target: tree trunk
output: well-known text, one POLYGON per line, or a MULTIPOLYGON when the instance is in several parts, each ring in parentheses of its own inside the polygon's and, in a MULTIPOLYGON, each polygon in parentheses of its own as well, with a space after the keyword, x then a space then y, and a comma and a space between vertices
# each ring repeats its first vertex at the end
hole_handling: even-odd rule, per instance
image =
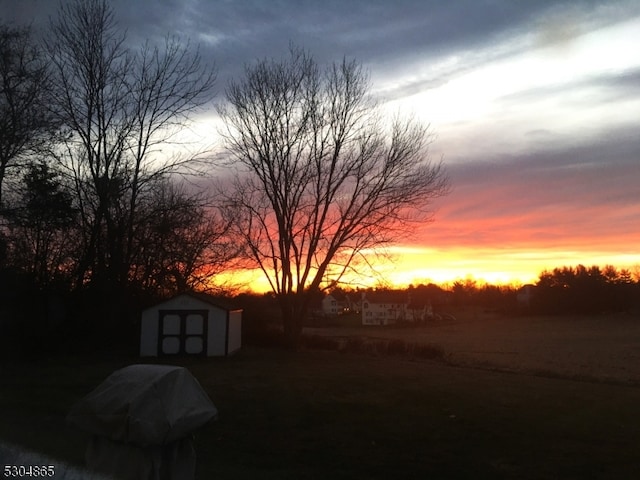
POLYGON ((294 293, 284 294, 280 297, 280 306, 282 314, 283 330, 286 346, 293 351, 299 349, 302 333, 303 320, 306 313, 306 309, 299 295, 294 293))
POLYGON ((1 161, 0 162, 0 212, 2 208, 2 188, 6 172, 6 166, 7 162, 3 160, 1 161))

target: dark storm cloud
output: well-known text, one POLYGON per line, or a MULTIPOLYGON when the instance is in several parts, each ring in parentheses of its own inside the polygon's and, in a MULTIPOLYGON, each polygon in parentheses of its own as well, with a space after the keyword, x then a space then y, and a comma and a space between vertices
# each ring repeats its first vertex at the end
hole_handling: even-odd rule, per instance
MULTIPOLYGON (((283 55, 290 41, 310 49, 323 61, 339 58, 344 55, 357 58, 369 66, 391 68, 419 57, 438 56, 496 41, 505 35, 519 31, 533 19, 562 9, 573 2, 544 1, 528 2, 462 0, 457 2, 364 0, 340 1, 255 0, 251 1, 211 0, 112 0, 120 25, 127 28, 131 40, 162 37, 168 33, 190 38, 201 43, 204 51, 215 59, 224 77, 226 71, 237 73, 239 66, 256 58, 283 55)), ((0 13, 4 19, 44 25, 48 16, 57 12, 57 2, 42 0, 0 0, 0 13)), ((578 2, 582 9, 593 9, 597 2, 578 2)))
MULTIPOLYGON (((286 54, 290 42, 310 49, 321 62, 339 60, 342 56, 355 57, 380 77, 401 70, 407 72, 415 61, 427 62, 453 54, 461 55, 461 63, 430 76, 400 81, 384 92, 384 98, 391 101, 428 88, 434 88, 486 62, 515 53, 517 44, 499 52, 484 48, 536 28, 543 28, 554 17, 567 21, 576 16, 588 16, 597 11, 600 17, 620 14, 619 10, 603 10, 596 1, 552 1, 521 2, 486 0, 460 0, 455 2, 402 0, 392 2, 387 0, 320 1, 316 0, 245 0, 111 0, 118 20, 128 32, 128 39, 137 46, 146 39, 158 40, 168 34, 174 34, 200 44, 202 53, 206 60, 217 65, 221 88, 230 78, 239 74, 245 64, 264 57, 279 57, 286 54)), ((46 27, 48 15, 56 15, 58 2, 45 0, 0 0, 0 15, 3 19, 21 23, 32 22, 37 27, 46 27)), ((546 37, 558 36, 558 29, 554 27, 546 37)))

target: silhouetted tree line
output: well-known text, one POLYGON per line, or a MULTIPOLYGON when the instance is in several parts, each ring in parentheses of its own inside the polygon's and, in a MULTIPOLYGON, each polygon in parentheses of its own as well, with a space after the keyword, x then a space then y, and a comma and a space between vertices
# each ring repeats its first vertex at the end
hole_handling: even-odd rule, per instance
MULTIPOLYGON (((528 286, 508 285, 495 285, 479 282, 471 278, 460 279, 448 284, 438 285, 433 283, 412 285, 405 289, 393 289, 389 287, 380 287, 373 289, 351 289, 334 286, 329 292, 338 298, 350 295, 355 299, 361 298, 364 292, 382 292, 395 295, 398 302, 407 302, 410 308, 421 309, 426 305, 432 306, 434 313, 448 312, 451 307, 471 307, 485 313, 511 315, 530 315, 593 314, 640 311, 640 273, 609 266, 602 268, 595 266, 589 268, 579 265, 575 267, 567 266, 541 272, 536 283, 528 286), (530 297, 522 295, 526 291, 530 292, 530 297)), ((240 298, 245 310, 245 328, 249 338, 268 338, 274 332, 270 327, 277 326, 281 320, 274 294, 257 295, 244 293, 240 298)), ((338 317, 329 321, 318 319, 310 325, 340 325, 345 323, 338 317)), ((320 303, 326 292, 317 291, 314 295, 316 307, 320 309, 320 303)))
POLYGON ((609 265, 602 268, 596 266, 586 267, 581 264, 575 267, 565 266, 541 273, 531 300, 531 309, 536 312, 551 314, 565 314, 569 313, 586 314, 630 311, 640 307, 640 281, 628 269, 619 269, 609 265))
POLYGON ((627 269, 619 269, 610 265, 604 267, 580 265, 576 266, 565 266, 541 272, 535 285, 520 288, 510 285, 501 285, 479 284, 473 279, 458 280, 445 287, 450 295, 449 299, 452 305, 478 306, 489 310, 513 313, 560 314, 590 314, 631 311, 640 308, 640 276, 627 269), (529 294, 523 296, 526 287, 529 294))
POLYGON ((451 292, 451 302, 455 305, 470 305, 479 306, 488 310, 493 310, 512 311, 516 304, 516 287, 509 285, 503 285, 479 284, 475 280, 467 278, 463 280, 456 280, 446 289, 451 292))

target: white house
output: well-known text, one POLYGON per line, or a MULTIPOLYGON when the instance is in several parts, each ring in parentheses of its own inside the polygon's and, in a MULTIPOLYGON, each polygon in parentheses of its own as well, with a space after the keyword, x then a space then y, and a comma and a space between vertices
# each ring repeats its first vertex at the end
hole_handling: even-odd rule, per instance
POLYGON ((322 299, 321 304, 321 310, 323 315, 328 316, 336 316, 341 313, 342 313, 344 308, 342 302, 337 299, 335 295, 329 294, 322 299))
POLYGON ((360 295, 356 293, 351 294, 341 291, 335 291, 328 294, 322 298, 320 305, 320 313, 326 317, 332 317, 353 312, 360 312, 360 303, 358 299, 360 295))
POLYGON ((242 310, 227 306, 218 300, 205 294, 191 293, 184 293, 146 309, 142 312, 141 325, 140 356, 159 356, 185 354, 208 356, 224 356, 232 354, 241 348, 242 310))
POLYGON ((386 325, 395 323, 406 319, 408 303, 406 293, 397 291, 372 291, 363 293, 362 302, 362 321, 363 325, 386 325))

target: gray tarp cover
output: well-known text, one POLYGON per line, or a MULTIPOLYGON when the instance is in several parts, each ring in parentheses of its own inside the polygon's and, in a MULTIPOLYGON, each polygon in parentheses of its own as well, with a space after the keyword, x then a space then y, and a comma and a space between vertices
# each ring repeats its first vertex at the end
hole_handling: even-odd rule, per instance
POLYGON ((111 478, 126 480, 188 480, 194 478, 196 457, 191 433, 217 416, 217 410, 194 377, 184 368, 172 366, 134 365, 115 372, 73 407, 67 418, 70 424, 92 435, 85 452, 87 468, 92 471, 106 474, 111 478))
POLYGON ((216 417, 217 410, 196 379, 185 368, 173 366, 151 365, 133 365, 114 372, 94 390, 75 405, 67 417, 68 422, 83 431, 119 442, 130 443, 141 446, 167 445, 186 436, 216 417))

